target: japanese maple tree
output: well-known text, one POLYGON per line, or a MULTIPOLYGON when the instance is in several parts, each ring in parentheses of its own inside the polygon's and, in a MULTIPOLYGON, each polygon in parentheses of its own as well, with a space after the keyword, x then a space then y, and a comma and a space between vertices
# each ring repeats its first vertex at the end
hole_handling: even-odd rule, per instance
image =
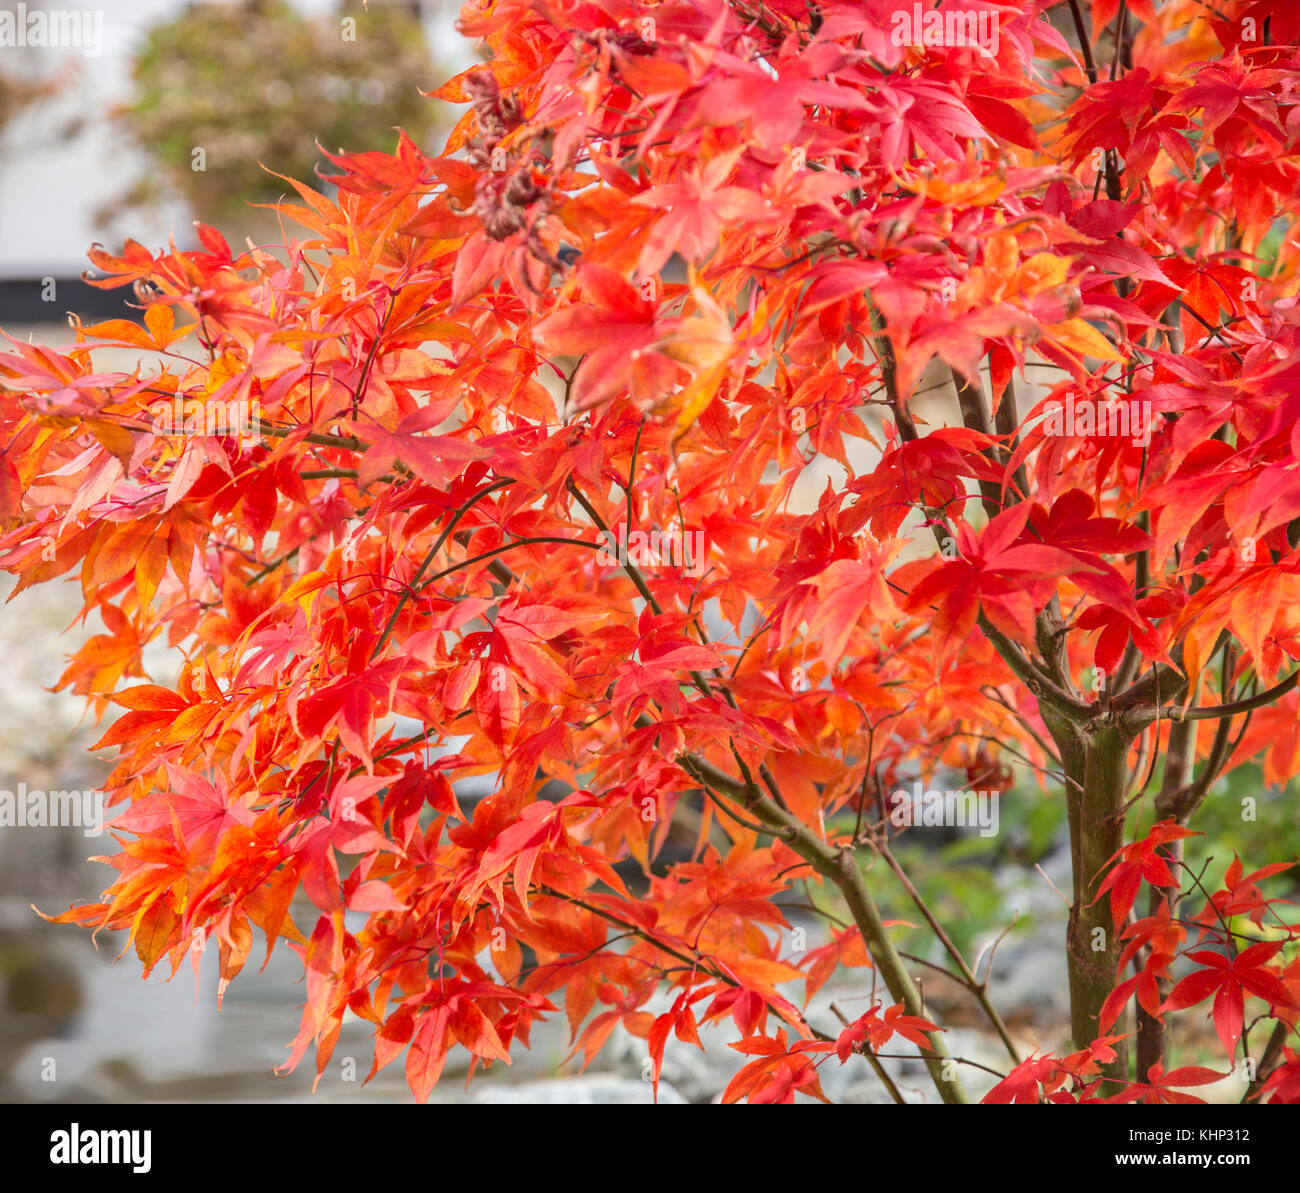
POLYGON ((884 920, 871 868, 917 891, 893 850, 892 791, 947 768, 972 773, 1022 759, 1066 800, 1073 871, 1067 950, 1073 1050, 1025 1056, 971 966, 918 892, 917 909, 1009 1054, 989 1102, 1183 1101, 1249 1057, 1248 1100, 1300 1101, 1300 931, 1271 841, 1212 888, 1183 863, 1182 847, 1217 777, 1253 760, 1279 785, 1299 772, 1300 248, 1300 9, 1286 0, 1036 0, 999 4, 817 0, 503 0, 464 8, 460 27, 488 56, 432 94, 466 108, 440 152, 401 137, 394 153, 334 154, 329 187, 286 179, 285 244, 236 251, 210 226, 195 250, 93 249, 99 286, 133 288, 143 319, 80 326, 66 351, 17 342, 0 360, 0 562, 25 590, 78 569, 86 607, 105 627, 73 656, 61 683, 106 715, 117 878, 98 902, 55 918, 129 932, 146 973, 215 940, 223 990, 262 946, 296 949, 306 970, 305 1009, 290 1059, 328 1064, 346 1011, 374 1024, 374 1072, 401 1056, 415 1097, 425 1100, 456 1045, 484 1064, 509 1060, 542 1017, 567 1016, 575 1052, 590 1062, 619 1023, 644 1040, 653 1063, 725 1018, 742 1032, 728 1102, 820 1097, 822 1065, 878 1065, 891 1040, 917 1044, 943 1101, 968 1101, 962 1071, 884 920), (782 904, 811 883, 836 894, 845 919, 820 949, 792 951, 782 904), (856 967, 874 1002, 855 1022, 816 1022, 807 1000, 840 967, 856 967), (1215 1070, 1170 1057, 1168 1023, 1210 1012, 1223 1054, 1215 1070), (141 650, 160 638, 184 660, 174 687, 145 674, 141 650), (136 348, 163 362, 126 374, 99 371, 101 346, 136 348), (664 865, 661 851, 675 820, 697 835, 692 858, 664 865), (952 418, 922 417, 922 384, 951 384, 952 418), (807 469, 829 476, 811 513, 791 501, 807 469), (493 791, 466 812, 455 784, 487 774, 493 791))

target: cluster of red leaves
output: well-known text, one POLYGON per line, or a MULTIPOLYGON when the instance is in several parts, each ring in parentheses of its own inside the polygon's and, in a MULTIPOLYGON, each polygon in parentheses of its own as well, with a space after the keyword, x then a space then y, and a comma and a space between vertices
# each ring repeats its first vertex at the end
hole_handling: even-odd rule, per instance
MULTIPOLYGON (((1194 918, 1176 918, 1171 911, 1171 895, 1165 895, 1156 915, 1130 920, 1120 935, 1126 943, 1119 960, 1120 975, 1132 964, 1135 974, 1118 982, 1100 1012, 1099 1037, 1089 1049, 1058 1060, 1050 1054, 1025 1060, 985 1096, 984 1102, 1107 1102, 1200 1103, 1186 1088, 1218 1082, 1231 1074, 1199 1066, 1184 1066, 1165 1072, 1162 1064, 1153 1065, 1143 1081, 1125 1082, 1119 1092, 1108 1092, 1098 1064, 1114 1058, 1110 1045, 1123 1037, 1109 1035, 1132 998, 1149 1014, 1160 1020, 1167 1013, 1197 1006, 1212 998, 1212 1023, 1230 1061, 1241 1041, 1246 997, 1260 999, 1261 1016, 1292 1027, 1300 1015, 1300 962, 1282 957, 1286 944, 1300 940, 1300 923, 1287 923, 1274 907, 1287 901, 1263 896, 1258 883, 1291 869, 1291 863, 1277 863, 1245 875, 1239 859, 1233 860, 1219 889, 1208 893, 1201 911, 1194 918), (1259 939, 1231 926, 1240 915, 1260 933, 1267 927, 1276 939, 1259 939), (1172 965, 1182 957, 1192 968, 1162 996, 1161 983, 1172 984, 1172 965)), ((1160 846, 1189 833, 1167 821, 1156 824, 1142 840, 1124 847, 1104 882, 1118 924, 1124 922, 1141 885, 1178 890, 1180 883, 1157 852, 1160 846)), ((1278 1104, 1296 1102, 1294 1055, 1250 1089, 1255 1096, 1278 1104)), ((1248 1066, 1246 1076, 1253 1080, 1257 1072, 1248 1066)))

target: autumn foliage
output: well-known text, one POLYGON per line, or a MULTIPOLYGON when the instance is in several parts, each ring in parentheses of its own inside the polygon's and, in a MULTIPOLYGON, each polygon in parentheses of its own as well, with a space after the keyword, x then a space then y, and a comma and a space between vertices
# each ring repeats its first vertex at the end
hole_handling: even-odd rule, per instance
POLYGON ((0 360, 0 562, 25 590, 76 570, 100 632, 73 656, 60 682, 105 717, 117 876, 101 901, 56 918, 128 932, 145 970, 177 970, 199 942, 219 951, 222 986, 280 944, 302 957, 306 1006, 289 1062, 327 1066, 346 1011, 374 1024, 374 1072, 398 1059, 422 1101, 457 1046, 485 1065, 510 1061, 540 1019, 565 1016, 584 1064, 622 1023, 656 1062, 725 1019, 742 1033, 727 1102, 822 1097, 821 1066, 870 1063, 893 1042, 919 1045, 945 1102, 969 1097, 871 889, 892 866, 889 792, 945 767, 973 775, 1024 759, 1068 805, 1074 870, 1069 936, 1073 1046, 1025 1055, 973 978, 969 990, 1007 1041, 1007 1070, 988 1102, 1184 1101, 1250 1056, 1250 1100, 1299 1101, 1300 930, 1271 841, 1210 890, 1182 864, 1181 847, 1216 777, 1255 759, 1271 784, 1298 774, 1300 249, 1300 14, 1292 3, 1107 0, 979 5, 945 0, 943 12, 994 11, 997 48, 900 42, 894 0, 507 1, 464 8, 461 28, 492 55, 432 93, 465 109, 441 152, 400 139, 394 153, 336 154, 323 184, 285 179, 284 244, 237 251, 204 225, 196 249, 92 251, 99 286, 133 287, 143 318, 81 326, 65 351, 16 342, 0 360), (782 903, 811 885, 835 895, 841 919, 820 948, 792 951, 782 903), (813 1022, 806 1000, 845 966, 877 997, 855 1021, 813 1022), (1215 1070, 1170 1059, 1168 1022, 1209 1012, 1223 1052, 1215 1070), (184 658, 174 687, 145 674, 141 650, 159 639, 184 658), (100 345, 134 348, 163 363, 107 374, 94 363, 100 345), (951 384, 952 418, 926 421, 915 403, 923 381, 951 384), (243 422, 182 428, 157 412, 216 409, 243 422), (703 554, 619 551, 650 529, 703 554), (829 463, 815 508, 792 500, 806 471, 829 463), (456 784, 493 775, 491 794, 462 809, 456 784), (665 865, 665 842, 687 825, 694 853, 665 865))

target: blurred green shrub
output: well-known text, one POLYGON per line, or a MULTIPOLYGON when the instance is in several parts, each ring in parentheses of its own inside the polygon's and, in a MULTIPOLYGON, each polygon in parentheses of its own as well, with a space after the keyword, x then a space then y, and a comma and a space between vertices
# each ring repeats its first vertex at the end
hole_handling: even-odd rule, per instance
POLYGON ((156 163, 117 204, 146 207, 176 191, 191 203, 197 217, 212 224, 249 219, 248 203, 273 202, 287 191, 285 184, 261 167, 307 181, 323 160, 315 142, 331 150, 392 152, 400 125, 420 144, 439 122, 438 102, 420 96, 419 87, 431 88, 436 71, 418 20, 407 6, 371 2, 368 12, 358 4, 334 15, 305 17, 280 0, 255 3, 197 3, 175 19, 151 28, 133 62, 134 96, 115 113, 117 126, 156 163))

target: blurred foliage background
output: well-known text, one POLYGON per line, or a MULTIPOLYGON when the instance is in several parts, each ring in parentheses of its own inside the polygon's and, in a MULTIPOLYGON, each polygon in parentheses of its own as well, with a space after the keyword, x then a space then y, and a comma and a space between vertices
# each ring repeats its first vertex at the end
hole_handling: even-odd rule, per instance
POLYGON ((174 19, 152 26, 132 63, 133 95, 112 114, 117 131, 146 154, 151 164, 111 206, 145 207, 177 193, 191 204, 196 218, 217 225, 257 223, 248 203, 274 203, 287 189, 261 165, 319 187, 312 173, 325 162, 316 143, 331 150, 392 152, 400 125, 418 144, 427 145, 446 114, 440 104, 419 94, 441 78, 414 6, 371 0, 368 9, 352 4, 334 14, 306 16, 281 0, 246 3, 210 2, 194 4, 174 19))
MULTIPOLYGON (((1060 787, 1041 788, 1025 775, 999 798, 999 832, 987 838, 972 830, 960 830, 940 844, 934 831, 903 833, 892 849, 957 945, 973 957, 980 939, 1013 923, 1008 876, 1046 886, 1034 870, 1056 852, 1068 849, 1065 798, 1060 787)), ((1189 826, 1199 835, 1186 840, 1184 860, 1208 891, 1216 888, 1235 855, 1240 855, 1248 871, 1271 861, 1300 857, 1300 819, 1294 813, 1300 793, 1300 781, 1294 780, 1284 787, 1265 784, 1261 766, 1251 763, 1236 768, 1215 783, 1189 826)), ((916 921, 918 927, 900 932, 900 947, 924 952, 937 962, 942 956, 906 894, 884 866, 878 866, 882 906, 897 919, 916 921)), ((1162 781, 1158 767, 1147 788, 1148 797, 1130 811, 1128 840, 1143 836, 1153 824, 1154 793, 1162 781)), ((1300 865, 1272 880, 1265 893, 1274 896, 1291 896, 1300 873, 1300 865)), ((1206 896, 1194 889, 1183 901, 1184 915, 1199 913, 1206 896)), ((1032 912, 1018 921, 1008 939, 1034 929, 1032 912)), ((1146 915, 1145 888, 1137 914, 1146 915)), ((1183 875, 1184 892, 1195 885, 1183 875)))

